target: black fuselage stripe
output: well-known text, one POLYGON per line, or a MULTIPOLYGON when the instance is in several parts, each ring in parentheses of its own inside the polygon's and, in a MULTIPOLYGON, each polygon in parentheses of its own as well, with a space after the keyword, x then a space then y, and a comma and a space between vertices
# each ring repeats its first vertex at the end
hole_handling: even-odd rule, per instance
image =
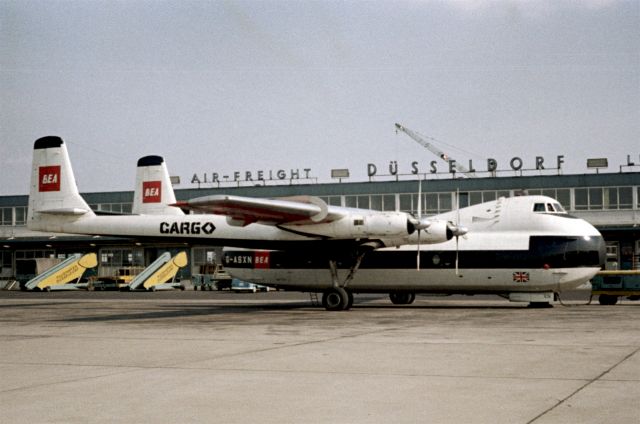
MULTIPOLYGON (((458 252, 458 267, 462 269, 534 269, 547 267, 552 268, 601 267, 604 262, 604 240, 600 237, 594 237, 587 240, 575 237, 548 237, 531 237, 528 250, 504 250, 496 251, 482 250, 458 252)), ((269 267, 273 269, 326 269, 330 255, 323 251, 308 251, 303 249, 294 251, 270 251, 269 267)), ((379 250, 367 253, 359 268, 364 269, 408 269, 416 267, 416 251, 408 250, 379 250)), ((455 267, 456 251, 420 251, 421 269, 450 269, 455 267)), ((225 265, 231 268, 252 268, 252 251, 239 251, 227 250, 225 254, 225 265)), ((353 256, 347 252, 340 255, 331 255, 331 259, 337 259, 339 268, 349 268, 353 263, 353 256)))

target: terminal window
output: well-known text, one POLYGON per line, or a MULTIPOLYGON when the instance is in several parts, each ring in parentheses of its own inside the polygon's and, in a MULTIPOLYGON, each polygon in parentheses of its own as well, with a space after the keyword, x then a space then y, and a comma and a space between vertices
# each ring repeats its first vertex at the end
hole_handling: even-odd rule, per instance
POLYGON ((19 206, 20 207, 10 207, 0 208, 0 226, 24 226, 26 223, 27 208, 19 206))
POLYGON ((417 199, 417 195, 407 194, 399 194, 399 203, 400 201, 399 210, 401 211, 410 213, 415 214, 417 213, 417 204, 414 208, 414 203, 417 203, 417 199))
POLYGON ((610 204, 617 204, 618 209, 632 209, 633 205, 633 194, 632 187, 619 187, 615 188, 606 189, 604 190, 609 190, 610 201, 609 199, 610 204))
POLYGON ((12 226, 13 224, 13 208, 0 208, 0 225, 5 226, 12 226))
POLYGON ((94 210, 104 212, 108 212, 117 213, 128 214, 132 213, 132 203, 105 203, 96 205, 98 209, 94 208, 94 210))
POLYGON ((358 208, 367 209, 371 208, 370 207, 370 197, 367 195, 359 195, 361 196, 357 196, 357 202, 358 208))
POLYGON ((614 210, 621 209, 631 209, 633 204, 632 196, 633 194, 632 187, 594 187, 590 188, 575 188, 574 192, 575 210, 597 210, 610 209, 614 210))
POLYGON ((15 225, 18 226, 23 226, 26 224, 27 208, 25 207, 16 207, 15 210, 15 225))

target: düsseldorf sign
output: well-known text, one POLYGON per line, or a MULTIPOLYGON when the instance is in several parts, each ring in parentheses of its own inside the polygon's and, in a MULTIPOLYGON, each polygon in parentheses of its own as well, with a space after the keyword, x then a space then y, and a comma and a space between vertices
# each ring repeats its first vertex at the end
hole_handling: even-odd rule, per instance
MULTIPOLYGON (((537 155, 532 163, 533 168, 526 168, 534 170, 554 169, 561 170, 564 162, 564 155, 557 155, 553 168, 547 168, 547 164, 544 157, 537 155)), ((414 161, 409 164, 410 173, 416 175, 426 173, 435 174, 439 172, 437 161, 434 160, 429 163, 429 167, 426 171, 420 168, 420 162, 414 161)), ((495 172, 499 170, 499 164, 496 159, 490 158, 486 161, 486 169, 476 169, 472 160, 468 161, 468 168, 463 172, 468 173, 487 171, 485 172, 495 172)), ((513 157, 509 162, 509 166, 511 170, 516 171, 524 170, 525 162, 521 157, 513 157)), ((388 167, 389 175, 399 175, 398 161, 390 161, 388 167)), ((369 178, 378 174, 378 166, 370 162, 367 166, 367 174, 369 178)), ((460 172, 457 168, 457 161, 453 160, 448 160, 448 169, 443 172, 453 173, 460 172)))
MULTIPOLYGON (((468 165, 465 169, 458 161, 447 158, 443 163, 435 160, 422 164, 416 160, 400 166, 398 160, 392 160, 380 166, 375 163, 369 163, 365 166, 368 178, 378 176, 422 175, 426 174, 463 173, 473 178, 475 172, 493 173, 507 171, 519 171, 562 170, 565 162, 565 155, 558 155, 548 160, 542 156, 535 156, 524 159, 516 155, 507 161, 499 161, 493 158, 489 158, 481 163, 475 164, 472 160, 468 160, 468 165)), ((317 182, 318 178, 312 174, 312 168, 294 168, 287 170, 282 169, 272 170, 235 171, 224 173, 215 172, 205 173, 194 173, 191 179, 191 184, 238 184, 242 183, 257 184, 264 184, 268 182, 281 182, 288 181, 293 184, 298 181, 313 181, 317 182)), ((639 166, 631 160, 631 155, 627 155, 626 167, 639 166)), ((348 169, 340 169, 344 174, 341 178, 348 178, 348 169)))

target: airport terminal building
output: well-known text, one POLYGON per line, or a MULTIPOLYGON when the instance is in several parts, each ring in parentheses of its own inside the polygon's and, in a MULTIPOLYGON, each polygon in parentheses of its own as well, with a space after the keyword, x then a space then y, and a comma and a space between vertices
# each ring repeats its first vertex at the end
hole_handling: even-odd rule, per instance
MULTIPOLYGON (((419 192, 422 198, 422 214, 430 216, 456 208, 458 193, 460 207, 481 203, 499 198, 527 194, 540 194, 556 198, 569 213, 586 220, 599 229, 607 242, 607 269, 640 269, 640 172, 622 171, 617 173, 593 173, 570 175, 519 175, 470 178, 455 178, 456 173, 434 178, 428 175, 392 175, 371 177, 365 182, 308 183, 309 179, 294 179, 295 175, 255 184, 254 180, 245 185, 236 180, 230 184, 198 184, 200 188, 176 189, 176 198, 182 200, 216 194, 225 194, 267 198, 300 195, 318 196, 331 205, 417 213, 419 192)), ((164 252, 187 251, 189 263, 180 277, 188 278, 220 257, 221 246, 207 246, 178 243, 149 244, 141 240, 106 237, 51 234, 29 231, 25 225, 27 215, 28 195, 0 196, 0 247, 1 263, 0 280, 23 279, 34 272, 28 264, 39 258, 64 258, 74 253, 96 253, 98 258, 97 276, 101 277, 143 268, 164 252)), ((126 214, 132 211, 133 191, 117 192, 83 193, 84 198, 95 212, 108 214, 126 214)), ((192 183, 199 179, 194 175, 192 183)))

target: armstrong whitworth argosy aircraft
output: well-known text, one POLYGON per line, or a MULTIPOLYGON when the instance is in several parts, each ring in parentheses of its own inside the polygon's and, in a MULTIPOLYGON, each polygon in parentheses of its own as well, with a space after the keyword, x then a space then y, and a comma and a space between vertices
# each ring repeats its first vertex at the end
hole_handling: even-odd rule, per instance
MULTIPOLYGON (((123 236, 141 239, 179 239, 211 245, 306 251, 311 256, 323 258, 331 272, 326 296, 339 299, 342 306, 346 308, 350 296, 343 288, 356 272, 366 252, 380 248, 415 243, 425 243, 437 243, 444 242, 466 231, 448 222, 435 219, 417 219, 403 212, 385 212, 329 206, 319 198, 303 196, 284 199, 261 199, 233 196, 210 196, 183 202, 179 206, 212 213, 205 215, 185 215, 176 207, 166 206, 163 199, 175 202, 168 178, 144 182, 141 192, 143 199, 136 199, 136 203, 148 204, 143 212, 154 214, 122 216, 96 216, 78 192, 66 146, 60 137, 49 136, 38 139, 34 144, 33 161, 27 225, 32 230, 77 234, 123 236), (350 258, 350 275, 340 282, 337 273, 337 259, 350 258)), ((158 159, 146 158, 151 166, 158 159)))
MULTIPOLYGON (((234 277, 253 282, 287 289, 314 292, 324 292, 323 305, 329 309, 341 309, 349 306, 354 292, 376 292, 389 293, 394 304, 408 304, 413 302, 416 293, 467 294, 498 294, 515 301, 524 301, 547 306, 555 293, 574 288, 588 281, 599 269, 604 260, 604 242, 598 231, 586 222, 568 215, 556 200, 541 196, 523 196, 511 198, 504 198, 463 209, 436 217, 440 220, 460 222, 472 230, 457 241, 419 246, 404 245, 399 247, 383 248, 370 252, 364 258, 357 274, 346 280, 348 301, 345 307, 326 276, 326 253, 315 249, 270 251, 226 248, 223 260, 228 270, 234 277)), ((163 158, 149 157, 139 160, 134 207, 136 213, 170 213, 176 209, 160 202, 145 202, 144 187, 161 182, 163 200, 170 203, 176 202, 163 158)), ((345 268, 353 260, 348 256, 335 255, 337 267, 345 268)))

